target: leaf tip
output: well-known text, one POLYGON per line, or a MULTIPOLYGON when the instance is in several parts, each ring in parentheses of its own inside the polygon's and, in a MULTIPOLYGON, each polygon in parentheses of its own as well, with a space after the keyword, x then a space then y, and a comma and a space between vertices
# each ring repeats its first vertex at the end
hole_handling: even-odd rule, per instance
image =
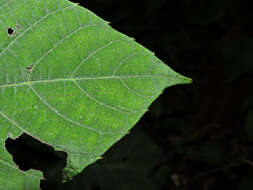
POLYGON ((191 84, 193 80, 191 78, 187 77, 184 76, 177 73, 176 75, 176 79, 177 77, 179 82, 181 84, 191 84))
POLYGON ((183 84, 191 84, 193 81, 191 78, 183 76, 180 77, 183 84))

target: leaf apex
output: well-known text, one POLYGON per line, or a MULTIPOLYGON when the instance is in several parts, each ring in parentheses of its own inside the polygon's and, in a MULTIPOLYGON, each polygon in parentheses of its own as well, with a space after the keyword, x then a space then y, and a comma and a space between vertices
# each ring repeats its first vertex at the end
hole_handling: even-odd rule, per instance
POLYGON ((183 76, 184 75, 179 75, 180 81, 181 79, 181 84, 191 84, 193 80, 191 78, 183 76))

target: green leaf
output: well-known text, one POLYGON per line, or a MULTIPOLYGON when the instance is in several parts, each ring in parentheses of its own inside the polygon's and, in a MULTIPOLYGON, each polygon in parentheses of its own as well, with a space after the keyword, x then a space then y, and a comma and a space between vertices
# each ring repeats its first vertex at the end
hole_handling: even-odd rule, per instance
POLYGON ((52 146, 57 150, 68 152, 67 165, 64 171, 71 177, 79 172, 88 165, 94 162, 110 147, 127 133, 147 110, 148 106, 157 98, 166 87, 184 83, 191 83, 190 79, 179 75, 155 57, 153 53, 138 44, 132 39, 112 29, 106 22, 89 11, 75 4, 65 0, 0 0, 0 133, 0 184, 6 189, 28 189, 38 184, 42 174, 37 171, 23 172, 19 170, 6 150, 4 144, 7 137, 16 138, 23 133, 30 135, 42 142, 52 146))

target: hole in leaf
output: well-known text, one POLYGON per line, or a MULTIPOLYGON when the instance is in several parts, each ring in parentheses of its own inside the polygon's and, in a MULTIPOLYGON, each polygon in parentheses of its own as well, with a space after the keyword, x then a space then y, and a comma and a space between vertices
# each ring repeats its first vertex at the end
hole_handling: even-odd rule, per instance
POLYGON ((30 65, 26 67, 26 70, 28 73, 31 72, 31 71, 33 67, 33 65, 30 65))
POLYGON ((36 169, 42 171, 45 179, 46 177, 46 183, 60 183, 62 180, 62 174, 61 170, 66 166, 67 153, 62 151, 55 151, 54 148, 46 144, 42 143, 36 139, 26 134, 22 134, 22 135, 15 139, 8 138, 5 142, 5 146, 7 150, 12 156, 13 160, 18 166, 20 170, 27 171, 30 169, 36 169))
POLYGON ((8 35, 10 35, 10 36, 14 34, 14 30, 12 28, 8 28, 7 31, 8 35))

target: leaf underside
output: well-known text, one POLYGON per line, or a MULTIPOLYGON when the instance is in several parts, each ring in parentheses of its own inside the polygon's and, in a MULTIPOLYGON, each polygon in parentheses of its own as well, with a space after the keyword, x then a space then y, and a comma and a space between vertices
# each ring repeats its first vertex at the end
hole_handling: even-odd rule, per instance
POLYGON ((26 172, 19 170, 5 148, 5 141, 8 137, 16 138, 23 133, 30 135, 42 142, 51 145, 57 150, 68 152, 67 165, 65 171, 70 177, 76 174, 88 165, 94 162, 110 147, 127 133, 147 110, 149 106, 161 93, 166 87, 182 83, 189 83, 190 79, 179 75, 155 57, 153 53, 138 44, 132 39, 114 30, 103 20, 88 10, 75 4, 65 0, 0 0, 0 180, 1 188, 22 190, 31 188, 39 190, 39 182, 42 177, 41 172, 33 170, 26 172))

